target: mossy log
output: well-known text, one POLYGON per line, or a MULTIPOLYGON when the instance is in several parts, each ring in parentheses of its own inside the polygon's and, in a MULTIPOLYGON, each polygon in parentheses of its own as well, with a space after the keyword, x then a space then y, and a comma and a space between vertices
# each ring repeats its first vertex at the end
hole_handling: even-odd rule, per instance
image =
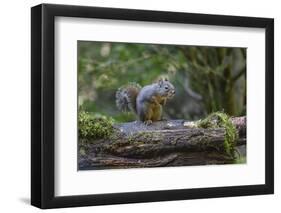
MULTIPOLYGON (((115 131, 109 138, 96 140, 81 140, 79 144, 79 169, 98 169, 111 168, 144 167, 177 166, 196 165, 233 163, 237 155, 235 156, 225 152, 225 140, 226 130, 223 128, 198 128, 195 122, 187 122, 183 120, 171 120, 169 121, 160 121, 148 126, 139 121, 115 125, 115 131)), ((246 143, 246 117, 231 118, 231 121, 236 128, 238 133, 238 138, 235 142, 235 147, 245 149, 246 143)))

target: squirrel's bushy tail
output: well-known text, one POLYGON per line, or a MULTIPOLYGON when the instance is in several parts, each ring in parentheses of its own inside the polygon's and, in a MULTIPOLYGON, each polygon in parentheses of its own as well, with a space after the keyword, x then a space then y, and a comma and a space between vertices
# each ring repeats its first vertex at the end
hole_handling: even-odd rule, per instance
POLYGON ((121 87, 117 90, 116 95, 116 105, 119 110, 123 111, 127 111, 129 110, 136 113, 136 99, 141 89, 141 87, 139 84, 135 83, 129 83, 128 85, 121 87))

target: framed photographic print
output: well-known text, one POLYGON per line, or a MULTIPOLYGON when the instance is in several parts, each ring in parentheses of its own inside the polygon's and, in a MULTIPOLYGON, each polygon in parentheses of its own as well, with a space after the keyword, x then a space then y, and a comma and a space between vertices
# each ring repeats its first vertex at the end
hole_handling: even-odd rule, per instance
POLYGON ((190 199, 249 195, 270 194, 274 192, 274 28, 274 20, 269 18, 246 17, 108 8, 43 4, 31 8, 31 59, 32 132, 31 143, 31 204, 41 208, 52 208, 190 199))

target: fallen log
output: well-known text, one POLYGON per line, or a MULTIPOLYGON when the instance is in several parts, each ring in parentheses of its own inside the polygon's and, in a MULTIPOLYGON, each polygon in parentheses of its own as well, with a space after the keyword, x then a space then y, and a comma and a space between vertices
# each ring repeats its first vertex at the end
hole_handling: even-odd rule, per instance
MULTIPOLYGON (((112 136, 106 139, 80 141, 79 146, 79 169, 93 169, 116 168, 142 167, 178 166, 212 164, 221 164, 230 163, 234 161, 236 157, 225 152, 226 146, 225 142, 226 130, 223 128, 198 128, 195 122, 189 122, 182 120, 173 120, 169 121, 160 121, 148 126, 139 121, 114 125, 115 132, 112 136)), ((231 121, 237 130, 238 134, 238 138, 235 142, 235 147, 246 147, 246 117, 231 118, 231 121)))
POLYGON ((153 159, 143 159, 125 158, 123 157, 111 156, 95 157, 86 159, 82 159, 84 166, 82 169, 97 168, 101 167, 103 168, 107 167, 108 168, 118 168, 139 167, 156 167, 165 166, 170 163, 177 158, 178 158, 178 154, 170 154, 170 155, 163 157, 157 157, 153 159))

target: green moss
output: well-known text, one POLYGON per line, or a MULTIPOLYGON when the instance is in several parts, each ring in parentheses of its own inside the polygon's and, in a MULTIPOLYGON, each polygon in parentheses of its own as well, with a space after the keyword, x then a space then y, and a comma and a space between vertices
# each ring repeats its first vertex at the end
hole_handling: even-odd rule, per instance
POLYGON ((222 112, 216 112, 212 113, 204 119, 200 120, 197 122, 197 126, 203 128, 224 128, 226 132, 224 142, 224 150, 227 154, 232 156, 233 157, 234 157, 235 145, 236 141, 238 138, 238 133, 236 128, 231 121, 229 116, 226 114, 222 112))
POLYGON ((163 141, 163 135, 161 133, 157 132, 144 132, 146 131, 138 133, 133 136, 132 141, 139 141, 141 143, 158 143, 159 141, 163 141))
POLYGON ((246 157, 244 156, 242 156, 238 158, 235 160, 236 165, 237 164, 245 164, 246 162, 246 157))
POLYGON ((85 156, 86 155, 86 151, 84 147, 81 147, 79 150, 79 155, 81 156, 85 156))
POLYGON ((84 111, 80 111, 78 117, 79 137, 81 139, 93 139, 108 138, 113 132, 113 119, 105 116, 99 115, 92 115, 84 111))

